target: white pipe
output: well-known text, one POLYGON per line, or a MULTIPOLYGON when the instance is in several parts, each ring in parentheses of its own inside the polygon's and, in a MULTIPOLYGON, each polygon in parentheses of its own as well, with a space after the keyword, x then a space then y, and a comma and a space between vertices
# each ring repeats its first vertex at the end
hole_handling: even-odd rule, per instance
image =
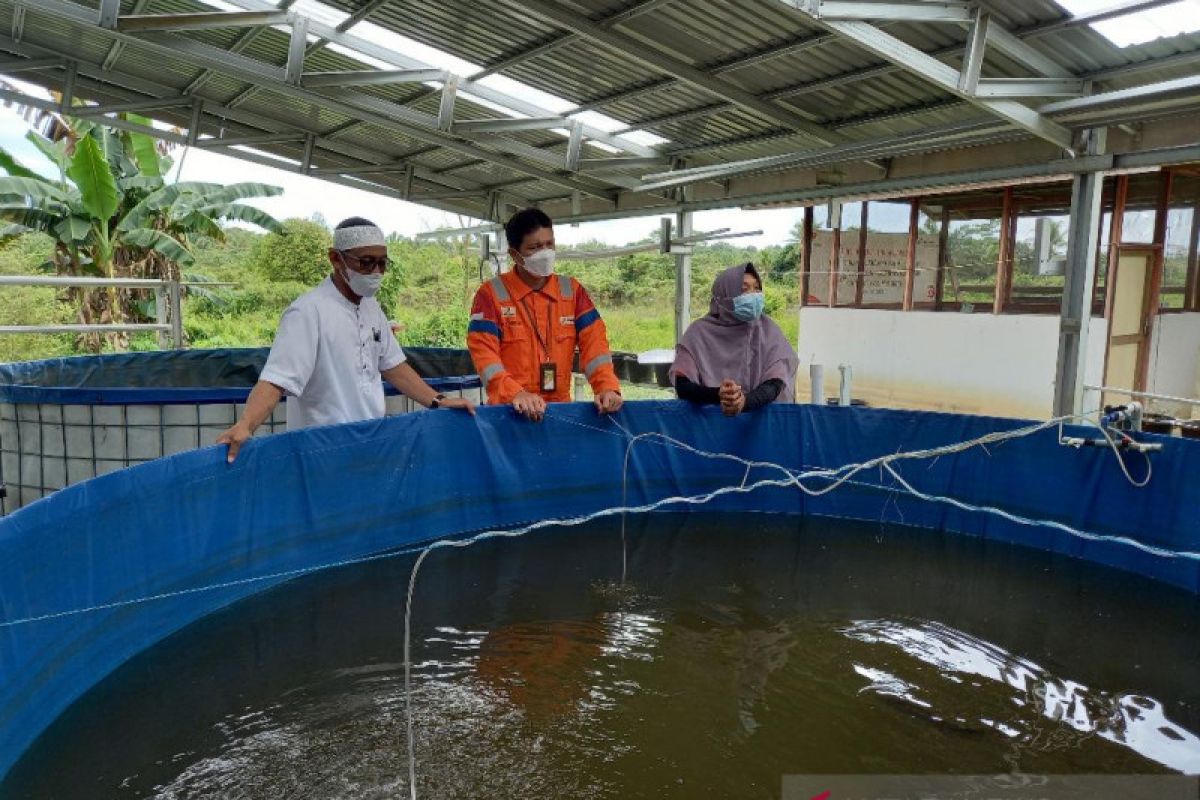
POLYGON ((62 325, 0 325, 0 334, 38 334, 136 332, 144 331, 151 332, 168 332, 172 331, 171 324, 66 324, 62 325))
POLYGON ((824 388, 824 382, 823 365, 819 364, 810 364, 810 380, 811 402, 816 405, 825 405, 824 388))
POLYGON ((843 364, 838 366, 841 373, 841 379, 839 401, 840 406, 846 407, 851 405, 851 388, 853 377, 853 370, 851 365, 843 364))
POLYGON ((1089 385, 1085 385, 1084 389, 1095 391, 1113 393, 1133 397, 1140 397, 1169 402, 1174 402, 1200 406, 1200 399, 1180 397, 1143 392, 1113 387, 1089 385))
MULTIPOLYGON (((0 275, 0 285, 31 286, 81 286, 139 288, 156 288, 170 285, 172 281, 164 279, 115 278, 58 276, 38 275, 40 276, 0 275)), ((180 284, 185 286, 224 287, 237 286, 235 282, 181 281, 180 284)))

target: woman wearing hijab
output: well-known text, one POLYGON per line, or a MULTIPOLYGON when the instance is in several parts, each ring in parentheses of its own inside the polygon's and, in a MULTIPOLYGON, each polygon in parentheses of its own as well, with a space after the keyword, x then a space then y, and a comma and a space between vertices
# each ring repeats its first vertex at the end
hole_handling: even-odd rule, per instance
POLYGON ((678 397, 699 404, 719 404, 727 417, 755 410, 774 402, 794 402, 794 376, 800 360, 777 324, 763 313, 764 303, 761 278, 753 265, 748 263, 724 270, 714 281, 709 314, 691 324, 678 346, 671 373, 678 397))

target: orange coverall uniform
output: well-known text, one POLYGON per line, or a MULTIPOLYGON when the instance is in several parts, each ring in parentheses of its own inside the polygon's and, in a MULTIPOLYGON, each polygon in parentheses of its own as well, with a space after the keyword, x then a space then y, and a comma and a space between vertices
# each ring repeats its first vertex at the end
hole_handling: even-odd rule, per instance
POLYGON ((572 367, 577 346, 580 353, 580 366, 595 393, 621 390, 613 367, 605 325, 587 292, 579 282, 569 276, 552 275, 540 290, 532 290, 513 270, 483 284, 475 295, 467 334, 468 346, 475 368, 486 388, 489 404, 509 404, 523 390, 539 395, 547 402, 563 402, 572 400, 572 367), (541 391, 541 366, 551 362, 555 365, 555 391, 541 391))

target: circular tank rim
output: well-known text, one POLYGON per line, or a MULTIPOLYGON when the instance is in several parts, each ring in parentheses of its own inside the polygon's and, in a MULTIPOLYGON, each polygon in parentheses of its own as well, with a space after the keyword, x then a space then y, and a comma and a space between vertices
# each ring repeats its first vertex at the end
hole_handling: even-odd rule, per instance
MULTIPOLYGON (((0 364, 0 402, 24 405, 154 405, 244 403, 269 352, 268 347, 152 351, 128 353, 73 356, 0 364), (209 385, 170 385, 187 374, 212 375, 209 385), (126 381, 112 380, 116 374, 126 381)), ((413 348, 404 349, 410 360, 435 390, 453 392, 481 387, 482 383, 472 369, 467 351, 453 348, 413 348), (457 367, 458 374, 444 374, 447 367, 457 367)), ((384 384, 385 395, 400 395, 392 386, 384 384)))

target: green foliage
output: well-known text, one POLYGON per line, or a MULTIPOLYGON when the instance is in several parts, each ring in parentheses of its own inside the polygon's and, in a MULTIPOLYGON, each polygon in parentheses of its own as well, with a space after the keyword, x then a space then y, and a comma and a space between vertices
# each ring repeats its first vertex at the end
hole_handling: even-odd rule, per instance
MULTIPOLYGON (((235 219, 274 229, 279 224, 263 212, 237 205, 242 199, 279 194, 280 188, 247 182, 226 187, 214 184, 176 184, 165 186, 162 177, 171 160, 159 156, 155 142, 147 135, 120 131, 92 121, 64 118, 56 128, 62 136, 54 142, 31 131, 27 137, 60 170, 60 181, 44 180, 0 149, 0 165, 9 175, 0 179, 0 224, 0 240, 24 231, 39 231, 55 239, 48 259, 60 274, 118 277, 177 278, 181 266, 193 264, 189 236, 224 237, 216 220, 235 219)), ((70 289, 81 323, 120 322, 148 317, 152 309, 145 291, 107 289, 70 289)), ((106 343, 99 335, 85 334, 81 338, 90 350, 97 351, 106 343)), ((107 345, 122 348, 130 344, 127 334, 108 335, 107 345)))
POLYGON ((332 238, 327 228, 310 220, 298 219, 286 219, 279 230, 259 239, 255 245, 250 260, 253 269, 264 278, 272 281, 295 282, 314 286, 330 272, 328 252, 332 245, 332 238))
POLYGON ((82 208, 93 220, 107 222, 115 213, 120 201, 116 179, 111 171, 110 166, 95 137, 87 136, 78 141, 67 175, 74 182, 80 193, 82 208))
MULTIPOLYGON (((329 231, 307 220, 286 220, 281 233, 263 234, 238 228, 224 228, 222 237, 199 235, 190 241, 194 263, 187 268, 186 279, 236 283, 233 287, 192 286, 184 297, 185 333, 192 347, 237 347, 270 345, 283 310, 297 297, 314 286, 328 273, 329 231)), ((387 272, 379 298, 388 315, 403 326, 398 338, 406 346, 463 347, 470 305, 482 278, 476 250, 469 242, 428 243, 393 237, 388 248, 396 266, 387 272)), ((559 261, 560 272, 578 277, 601 310, 613 349, 634 352, 670 347, 674 339, 674 259, 651 252, 616 259, 559 261)), ((795 270, 776 269, 780 248, 758 251, 726 245, 696 247, 693 257, 693 317, 707 314, 711 284, 717 273, 731 265, 754 261, 765 278, 766 309, 794 342, 797 331, 795 270)), ((10 269, 13 274, 31 274, 54 253, 55 239, 45 235, 26 234, 0 250, 0 270, 10 269)), ((75 352, 71 337, 21 337, 1 338, 0 358, 23 359, 75 352)), ((74 305, 47 289, 36 303, 29 302, 28 322, 72 318, 74 305)), ((154 348, 154 337, 133 337, 128 344, 131 349, 154 348)), ((593 243, 579 249, 602 249, 593 243)))
POLYGON ((403 313, 398 316, 398 321, 405 327, 400 332, 398 339, 402 345, 415 346, 460 348, 465 346, 468 316, 457 309, 436 308, 424 313, 403 313))

